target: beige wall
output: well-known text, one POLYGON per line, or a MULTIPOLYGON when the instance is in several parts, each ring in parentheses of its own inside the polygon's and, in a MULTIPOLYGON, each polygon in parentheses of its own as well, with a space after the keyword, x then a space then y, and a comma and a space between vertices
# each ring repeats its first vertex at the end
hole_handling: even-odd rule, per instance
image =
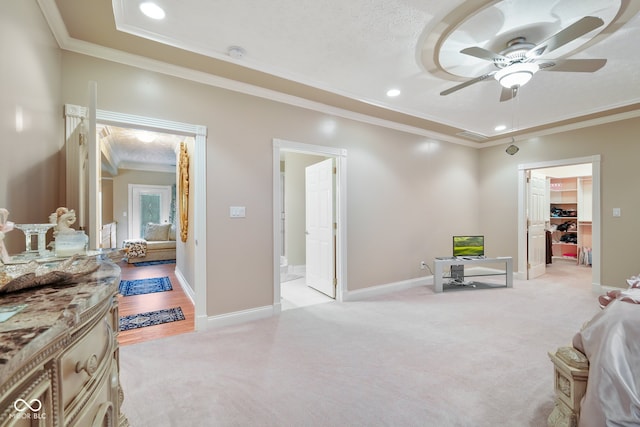
POLYGON ((103 178, 101 181, 102 205, 102 225, 114 222, 114 208, 113 203, 114 199, 113 194, 113 178, 103 178))
MULTIPOLYGON (((10 213, 9 220, 18 223, 35 223, 48 222, 48 215, 58 207, 64 187, 64 171, 59 154, 64 144, 61 86, 61 53, 35 1, 0 1, 0 55, 2 62, 0 69, 0 151, 0 208, 7 208, 10 213)), ((5 239, 10 254, 25 250, 24 236, 20 230, 13 230, 5 239)))
POLYGON ((489 242, 500 253, 517 255, 517 164, 523 164, 601 155, 601 192, 602 286, 627 287, 625 279, 640 272, 637 253, 631 246, 640 239, 640 222, 638 218, 640 203, 637 190, 640 186, 640 176, 636 173, 640 150, 637 140, 640 130, 640 119, 636 118, 584 129, 535 138, 517 144, 521 150, 512 157, 504 153, 505 145, 480 150, 480 167, 481 217, 485 232, 490 238, 489 242), (617 219, 612 216, 613 207, 621 208, 623 215, 617 219))
POLYGON ((120 169, 118 175, 113 178, 113 218, 117 224, 117 246, 122 248, 122 242, 128 238, 129 233, 128 216, 124 214, 128 211, 129 189, 129 184, 154 185, 172 185, 176 183, 176 173, 154 172, 147 172, 143 171, 120 169))
POLYGON ((305 209, 305 168, 323 160, 327 157, 297 153, 286 153, 285 168, 285 212, 286 216, 285 227, 286 254, 289 265, 296 266, 301 266, 306 264, 306 243, 305 226, 306 222, 305 209))
POLYGON ((201 125, 208 127, 207 156, 207 312, 208 316, 271 305, 273 300, 272 175, 272 139, 276 138, 305 143, 348 149, 348 225, 348 289, 352 290, 419 277, 427 273, 418 269, 421 260, 430 261, 436 256, 450 253, 451 233, 479 233, 480 220, 471 207, 478 206, 478 150, 431 140, 426 138, 331 116, 258 98, 75 54, 64 52, 63 102, 75 104, 83 103, 87 80, 98 82, 98 108, 201 125), (229 206, 247 206, 247 217, 241 220, 229 218, 229 206), (325 133, 327 120, 336 123, 333 133, 325 133))
POLYGON ((57 51, 35 2, 2 2, 0 7, 2 55, 6 58, 18 58, 2 68, 4 93, 0 106, 3 116, 14 118, 22 110, 25 126, 19 133, 13 120, 0 122, 0 135, 4 144, 11 143, 11 157, 1 156, 2 180, 0 204, 10 209, 14 221, 38 221, 55 208, 61 198, 58 184, 51 177, 60 177, 58 154, 63 145, 62 104, 85 104, 88 80, 98 81, 98 108, 208 126, 207 157, 207 312, 209 316, 270 305, 273 299, 272 184, 272 138, 348 149, 347 188, 348 290, 353 290, 415 278, 427 273, 418 269, 419 261, 450 253, 451 234, 478 233, 487 235, 488 255, 517 255, 517 164, 602 154, 602 284, 619 286, 626 277, 638 273, 634 251, 626 247, 636 240, 639 227, 635 218, 640 202, 633 191, 639 186, 634 172, 640 149, 634 139, 640 130, 640 118, 526 141, 516 156, 505 155, 503 146, 476 150, 311 111, 72 53, 57 51), (247 206, 247 219, 229 219, 229 206, 247 206), (612 218, 611 208, 621 207, 622 217, 612 218), (334 121, 334 132, 324 132, 326 121, 334 121))

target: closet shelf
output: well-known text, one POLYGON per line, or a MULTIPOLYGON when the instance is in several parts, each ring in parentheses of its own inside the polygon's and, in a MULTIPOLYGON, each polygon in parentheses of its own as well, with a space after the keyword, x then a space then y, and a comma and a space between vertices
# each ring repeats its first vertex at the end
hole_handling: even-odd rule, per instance
POLYGON ((551 230, 551 259, 570 260, 574 262, 579 262, 579 256, 591 246, 591 208, 586 201, 591 201, 591 194, 590 179, 579 177, 556 178, 552 177, 549 180, 550 197, 549 204, 550 215, 547 223, 551 230))

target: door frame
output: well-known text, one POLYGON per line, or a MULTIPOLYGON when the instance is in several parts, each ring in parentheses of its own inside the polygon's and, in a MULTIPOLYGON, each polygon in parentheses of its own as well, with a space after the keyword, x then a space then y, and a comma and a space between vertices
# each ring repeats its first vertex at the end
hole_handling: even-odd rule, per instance
MULTIPOLYGON (((206 210, 206 146, 207 126, 165 120, 151 117, 140 116, 97 109, 96 114, 96 122, 122 127, 128 127, 160 132, 178 134, 193 137, 195 142, 194 152, 191 161, 193 168, 193 179, 194 185, 190 196, 194 201, 193 233, 195 249, 194 272, 194 283, 189 285, 194 291, 192 296, 195 310, 195 330, 204 330, 207 325, 206 298, 207 292, 206 279, 207 275, 206 264, 207 249, 206 210)), ((79 117, 86 117, 86 110, 82 107, 71 108, 85 114, 79 117)))
POLYGON ((341 302, 348 291, 347 282, 347 213, 346 209, 347 203, 347 149, 301 143, 279 139, 273 139, 273 185, 273 297, 274 313, 279 313, 281 308, 280 257, 280 251, 282 243, 282 227, 280 207, 281 188, 280 181, 280 172, 281 152, 294 152, 335 158, 336 176, 336 192, 335 196, 336 208, 336 300, 341 302))
POLYGON ((592 193, 593 197, 592 202, 592 288, 593 292, 600 292, 601 282, 601 166, 601 155, 592 156, 522 164, 518 164, 518 270, 516 277, 522 280, 527 280, 527 242, 526 189, 526 171, 534 169, 567 166, 579 164, 591 163, 593 184, 592 193))

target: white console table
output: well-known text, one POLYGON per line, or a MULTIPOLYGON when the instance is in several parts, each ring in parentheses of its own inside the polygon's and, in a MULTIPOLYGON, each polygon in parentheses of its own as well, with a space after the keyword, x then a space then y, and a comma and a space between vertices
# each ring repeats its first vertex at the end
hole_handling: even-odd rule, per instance
POLYGON ((478 258, 466 259, 462 257, 454 258, 453 256, 449 258, 445 258, 435 259, 434 264, 434 282, 435 292, 438 293, 443 291, 444 267, 455 265, 460 265, 464 266, 468 265, 475 266, 490 264, 504 264, 504 271, 502 272, 475 274, 465 274, 465 277, 494 276, 501 275, 505 275, 505 283, 507 288, 511 288, 513 285, 513 264, 512 257, 482 258, 478 258))

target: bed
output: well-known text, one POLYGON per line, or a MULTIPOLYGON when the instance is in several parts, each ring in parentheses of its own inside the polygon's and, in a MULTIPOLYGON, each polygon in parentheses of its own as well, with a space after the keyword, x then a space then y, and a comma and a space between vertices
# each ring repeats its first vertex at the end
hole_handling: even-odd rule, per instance
POLYGON ((574 337, 571 347, 562 347, 554 353, 549 355, 555 366, 555 380, 556 402, 554 410, 548 420, 548 426, 577 426, 582 427, 625 426, 640 426, 640 287, 620 293, 606 304, 601 311, 588 321, 574 337))

